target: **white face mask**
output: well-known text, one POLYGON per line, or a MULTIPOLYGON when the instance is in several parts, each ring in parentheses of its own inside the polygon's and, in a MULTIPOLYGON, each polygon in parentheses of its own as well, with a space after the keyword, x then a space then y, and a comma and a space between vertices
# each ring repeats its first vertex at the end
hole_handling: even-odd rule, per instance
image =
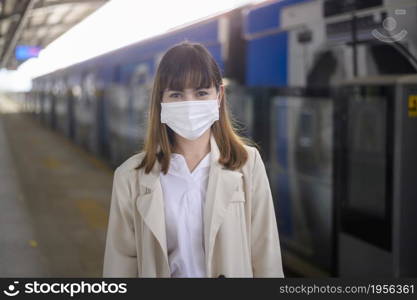
POLYGON ((217 120, 219 120, 219 108, 218 99, 212 100, 198 100, 175 102, 166 103, 162 102, 161 105, 161 122, 166 124, 175 132, 185 138, 190 140, 194 140, 198 138, 217 120))

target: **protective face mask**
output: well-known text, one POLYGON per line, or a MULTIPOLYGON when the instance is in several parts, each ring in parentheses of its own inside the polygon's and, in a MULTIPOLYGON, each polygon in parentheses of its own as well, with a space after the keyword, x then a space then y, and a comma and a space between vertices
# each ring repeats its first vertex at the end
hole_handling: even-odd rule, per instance
POLYGON ((219 120, 219 108, 218 99, 212 100, 198 100, 175 102, 165 103, 161 102, 161 122, 166 124, 175 132, 185 138, 190 140, 194 140, 198 138, 217 120, 219 120))

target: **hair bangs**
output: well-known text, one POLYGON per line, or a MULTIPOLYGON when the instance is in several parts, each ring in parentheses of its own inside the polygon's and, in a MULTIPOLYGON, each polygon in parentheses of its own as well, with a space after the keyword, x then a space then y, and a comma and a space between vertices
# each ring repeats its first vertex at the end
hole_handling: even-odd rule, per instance
POLYGON ((172 53, 174 57, 170 58, 170 62, 165 64, 165 68, 161 73, 161 82, 163 90, 166 89, 181 91, 187 88, 193 88, 197 89, 204 88, 209 88, 216 83, 216 77, 210 66, 210 61, 201 57, 196 51, 195 49, 189 49, 189 51, 185 51, 178 53, 172 53))

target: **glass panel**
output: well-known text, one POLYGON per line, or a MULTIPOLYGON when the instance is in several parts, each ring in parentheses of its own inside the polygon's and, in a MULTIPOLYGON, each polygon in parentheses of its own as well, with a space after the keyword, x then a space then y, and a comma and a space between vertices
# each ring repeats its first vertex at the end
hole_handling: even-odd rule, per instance
POLYGON ((341 217, 342 231, 350 234, 376 246, 389 250, 391 249, 391 231, 392 183, 393 115, 394 117, 393 103, 394 91, 392 87, 382 86, 351 86, 343 89, 342 96, 336 103, 344 103, 345 107, 342 113, 343 117, 346 121, 339 137, 345 153, 341 155, 340 167, 341 171, 338 181, 341 189, 339 194, 341 199, 341 217))
POLYGON ((347 171, 348 207, 375 217, 384 218, 386 207, 385 209, 386 163, 386 134, 387 130, 386 125, 386 99, 380 96, 376 96, 370 94, 361 96, 359 95, 349 99, 348 106, 348 133, 347 154, 348 166, 347 171))
POLYGON ((288 250, 323 270, 330 271, 333 257, 332 221, 333 217, 332 191, 333 187, 332 178, 332 156, 333 138, 332 134, 333 118, 333 110, 332 101, 326 98, 290 97, 280 97, 273 98, 271 114, 272 133, 271 140, 272 145, 271 170, 271 184, 277 204, 277 218, 282 244, 288 250))

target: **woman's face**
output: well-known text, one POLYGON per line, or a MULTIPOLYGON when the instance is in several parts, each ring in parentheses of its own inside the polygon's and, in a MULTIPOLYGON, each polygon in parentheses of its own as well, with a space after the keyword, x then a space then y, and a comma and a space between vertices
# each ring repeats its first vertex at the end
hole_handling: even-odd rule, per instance
MULTIPOLYGON (((219 93, 216 90, 214 85, 209 88, 203 88, 199 89, 193 88, 187 88, 183 90, 179 91, 175 90, 165 89, 164 94, 163 92, 162 102, 166 103, 173 102, 181 101, 200 100, 210 100, 217 99, 220 101, 219 93)), ((223 87, 221 85, 220 92, 221 92, 223 87)))

